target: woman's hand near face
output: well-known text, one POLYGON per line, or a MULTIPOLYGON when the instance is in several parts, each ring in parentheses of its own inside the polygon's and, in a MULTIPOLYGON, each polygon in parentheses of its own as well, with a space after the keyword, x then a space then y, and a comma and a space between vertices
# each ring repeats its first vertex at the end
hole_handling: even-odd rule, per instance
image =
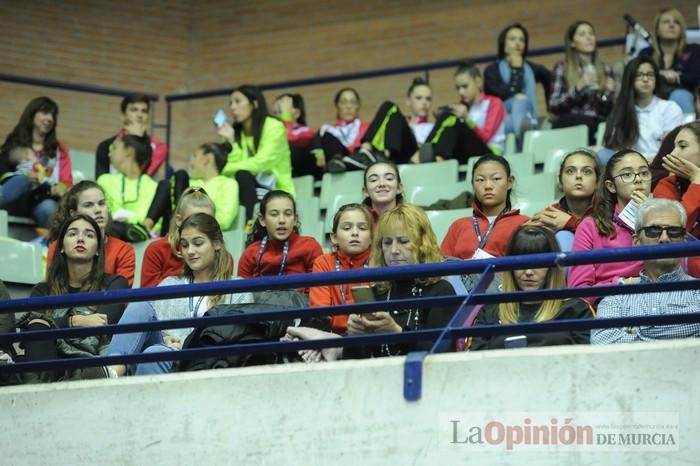
POLYGON ((510 65, 511 67, 516 68, 520 68, 523 66, 523 62, 524 60, 522 54, 513 52, 506 56, 506 60, 510 65))
POLYGON ((662 160, 662 166, 671 173, 679 177, 687 179, 694 183, 700 183, 700 167, 689 161, 680 157, 668 153, 662 160))
POLYGON ((217 128, 217 133, 222 137, 226 139, 229 143, 233 144, 235 135, 234 130, 232 126, 229 122, 225 122, 223 125, 217 128))
POLYGON ((556 232, 563 229, 571 218, 571 215, 559 209, 549 206, 537 215, 541 224, 546 227, 556 232))
POLYGON ((630 202, 634 202, 637 206, 639 206, 648 198, 648 194, 640 191, 636 190, 631 193, 630 198, 630 202))
POLYGON ((457 104, 453 104, 449 106, 450 108, 451 113, 457 117, 464 120, 468 119, 469 108, 465 104, 461 103, 457 104))

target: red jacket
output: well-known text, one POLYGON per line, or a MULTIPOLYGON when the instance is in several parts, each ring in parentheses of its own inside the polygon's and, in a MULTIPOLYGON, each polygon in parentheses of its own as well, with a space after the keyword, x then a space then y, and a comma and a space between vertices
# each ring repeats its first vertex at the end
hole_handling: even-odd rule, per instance
POLYGON ((700 184, 691 182, 687 189, 684 193, 679 192, 676 186, 678 181, 676 175, 669 175, 659 181, 653 193, 654 197, 670 199, 681 202, 685 209, 687 214, 687 230, 697 238, 700 239, 700 184))
MULTIPOLYGON (((247 247, 239 259, 238 276, 245 278, 251 278, 263 276, 277 276, 280 270, 284 243, 273 239, 269 240, 260 260, 260 267, 257 266, 257 259, 262 241, 257 241, 247 247)), ((293 231, 289 238, 289 251, 283 275, 307 273, 312 271, 314 259, 322 255, 322 249, 316 240, 312 237, 300 235, 293 231)))
MULTIPOLYGON (((127 280, 130 288, 133 284, 135 273, 135 254, 133 246, 117 238, 108 235, 106 238, 105 251, 104 272, 108 274, 119 275, 127 280)), ((47 267, 50 266, 56 247, 56 241, 53 241, 49 244, 47 260, 47 267)))
POLYGON ((566 202, 566 198, 562 197, 559 202, 555 203, 551 207, 562 211, 570 215, 571 217, 566 224, 563 229, 570 231, 573 233, 584 218, 593 214, 593 198, 591 201, 583 216, 580 218, 576 218, 574 214, 570 210, 566 202))
POLYGON ((283 121, 287 131, 287 139, 291 147, 306 148, 310 146, 315 134, 314 130, 310 127, 304 126, 292 121, 283 121))
MULTIPOLYGON (((309 298, 311 306, 318 307, 333 306, 345 304, 355 304, 354 300, 350 291, 353 286, 362 285, 359 283, 354 284, 334 285, 324 285, 311 288, 309 298), (345 301, 342 300, 344 295, 345 301)), ((312 271, 316 273, 336 271, 336 258, 340 259, 340 271, 363 269, 368 262, 371 249, 369 247, 365 252, 353 257, 347 255, 341 252, 331 252, 318 257, 314 262, 312 271)), ((336 315, 330 317, 332 332, 344 335, 347 329, 347 315, 336 315)))
MULTIPOLYGON (((466 217, 455 221, 450 227, 441 245, 441 251, 443 255, 466 259, 472 258, 478 246, 479 241, 473 223, 472 217, 466 217)), ((527 216, 520 215, 518 209, 513 209, 498 216, 495 220, 495 224, 482 250, 494 256, 503 256, 510 238, 517 228, 529 220, 527 216)), ((473 206, 474 216, 477 220, 481 235, 486 233, 490 224, 488 219, 474 202, 473 206)))
POLYGON ((167 238, 164 237, 150 243, 146 248, 143 259, 141 275, 140 287, 144 288, 157 286, 164 278, 171 276, 177 276, 181 274, 183 270, 183 265, 182 260, 173 253, 167 238))

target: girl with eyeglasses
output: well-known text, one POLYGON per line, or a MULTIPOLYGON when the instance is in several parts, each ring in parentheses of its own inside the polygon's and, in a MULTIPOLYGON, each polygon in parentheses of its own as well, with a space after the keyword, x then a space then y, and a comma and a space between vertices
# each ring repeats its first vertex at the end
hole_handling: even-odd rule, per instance
POLYGON ((660 79, 658 67, 650 57, 639 56, 627 64, 623 73, 621 89, 612 112, 607 121, 604 142, 605 148, 599 152, 604 164, 614 151, 630 148, 642 154, 649 160, 653 159, 660 147, 663 139, 668 132, 683 122, 683 112, 675 102, 656 97, 660 79))
POLYGON ((283 191, 274 190, 267 193, 263 198, 260 205, 260 213, 254 224, 252 232, 248 237, 248 246, 240 257, 238 269, 238 276, 245 278, 252 278, 264 276, 279 276, 311 272, 315 259, 323 254, 321 247, 313 237, 300 235, 298 228, 298 219, 295 202, 291 195, 283 191))
MULTIPOLYGON (((631 203, 638 207, 650 195, 652 174, 647 160, 644 156, 633 150, 623 150, 614 154, 607 164, 595 198, 593 215, 585 218, 578 227, 574 236, 573 251, 598 250, 626 247, 631 247, 633 243, 634 225, 626 222, 619 214, 631 203)), ((635 281, 644 265, 642 261, 590 264, 570 267, 568 273, 568 283, 570 287, 585 287, 635 281)), ((587 301, 594 302, 597 298, 589 297, 587 301)))
POLYGON ((663 168, 670 172, 668 176, 660 180, 653 192, 656 197, 676 200, 681 202, 687 212, 687 231, 700 240, 700 122, 693 122, 688 124, 681 126, 675 139, 673 151, 661 159, 663 168))

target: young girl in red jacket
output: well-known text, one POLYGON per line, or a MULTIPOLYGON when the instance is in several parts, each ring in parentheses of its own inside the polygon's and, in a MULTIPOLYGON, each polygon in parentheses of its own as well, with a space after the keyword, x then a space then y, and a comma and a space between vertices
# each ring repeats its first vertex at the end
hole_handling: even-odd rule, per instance
MULTIPOLYGON (((333 244, 333 251, 318 257, 314 262, 312 270, 314 273, 361 269, 368 266, 373 227, 373 219, 367 208, 359 204, 348 204, 341 207, 334 216, 332 225, 331 240, 333 244)), ((350 289, 358 284, 341 284, 339 285, 324 285, 311 288, 309 297, 311 306, 334 306, 354 303, 350 289)), ((347 328, 347 315, 336 315, 330 317, 332 331, 343 336, 347 328)))
POLYGON ((450 227, 441 245, 442 255, 464 259, 503 256, 507 245, 514 231, 528 220, 527 216, 520 215, 518 209, 512 209, 511 193, 515 179, 511 174, 510 166, 504 158, 496 155, 487 155, 482 157, 475 163, 472 175, 472 186, 475 197, 473 205, 473 216, 456 220, 450 227))
POLYGON ((248 238, 248 246, 239 259, 238 276, 245 278, 251 278, 263 276, 287 275, 311 272, 314 260, 322 254, 322 249, 316 240, 312 237, 300 235, 298 231, 298 219, 295 202, 292 196, 286 192, 278 190, 272 190, 263 197, 260 206, 260 213, 248 238))

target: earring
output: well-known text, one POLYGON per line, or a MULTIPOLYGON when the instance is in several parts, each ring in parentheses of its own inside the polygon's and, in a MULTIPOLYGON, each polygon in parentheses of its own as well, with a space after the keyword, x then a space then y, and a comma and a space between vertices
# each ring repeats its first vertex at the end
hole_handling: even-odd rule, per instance
POLYGON ((64 250, 62 248, 60 251, 60 254, 64 254, 64 250))

